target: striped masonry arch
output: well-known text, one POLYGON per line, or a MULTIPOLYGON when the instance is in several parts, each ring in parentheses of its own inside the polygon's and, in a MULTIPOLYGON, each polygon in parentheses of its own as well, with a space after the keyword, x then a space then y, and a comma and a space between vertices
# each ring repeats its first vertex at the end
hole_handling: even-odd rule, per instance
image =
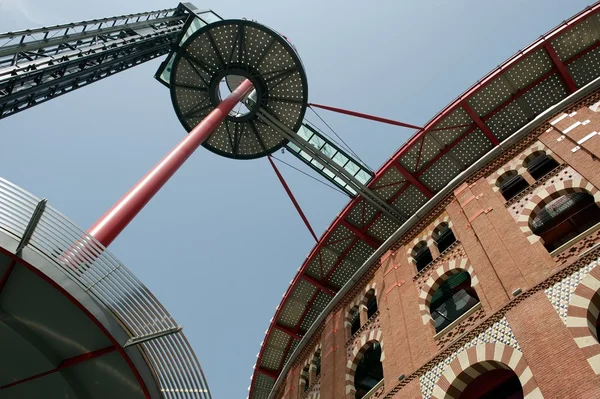
POLYGON ((434 388, 431 399, 458 399, 469 383, 485 372, 497 369, 503 369, 512 370, 520 380, 525 399, 539 399, 543 396, 524 357, 521 352, 514 348, 500 343, 485 343, 467 349, 459 353, 455 359, 448 365, 434 388))
POLYGON ((571 297, 567 311, 567 317, 566 324, 574 339, 577 345, 583 352, 586 357, 588 362, 596 374, 600 374, 600 345, 598 339, 598 333, 596 327, 599 315, 600 305, 600 267, 594 267, 583 279, 574 291, 571 297))
POLYGON ((531 244, 542 239, 533 233, 530 227, 530 224, 541 209, 550 202, 566 194, 577 192, 586 192, 594 196, 595 201, 600 207, 600 192, 590 183, 586 180, 581 178, 576 178, 568 180, 560 181, 551 186, 542 189, 536 192, 525 206, 521 214, 517 220, 517 223, 522 232, 526 235, 531 244))
POLYGON ((469 273, 471 280, 471 286, 474 287, 478 285, 478 279, 467 258, 462 258, 460 259, 451 260, 436 269, 422 287, 419 297, 419 306, 421 313, 423 324, 431 323, 433 326, 433 320, 430 314, 430 306, 432 297, 441 284, 453 275, 465 271, 469 273))
MULTIPOLYGON (((346 313, 344 321, 345 328, 349 331, 352 323, 352 319, 355 313, 354 312, 359 312, 363 310, 366 306, 370 293, 378 299, 376 283, 372 281, 365 286, 364 290, 361 290, 359 294, 347 307, 346 313)), ((347 336, 350 337, 350 335, 347 336)))
POLYGON ((346 398, 350 399, 354 399, 356 391, 354 384, 354 379, 357 367, 365 352, 376 342, 378 342, 381 348, 381 362, 383 362, 385 358, 384 345, 382 338, 382 333, 380 328, 376 328, 365 332, 361 335, 358 343, 355 342, 351 358, 348 360, 345 381, 346 379, 346 398))

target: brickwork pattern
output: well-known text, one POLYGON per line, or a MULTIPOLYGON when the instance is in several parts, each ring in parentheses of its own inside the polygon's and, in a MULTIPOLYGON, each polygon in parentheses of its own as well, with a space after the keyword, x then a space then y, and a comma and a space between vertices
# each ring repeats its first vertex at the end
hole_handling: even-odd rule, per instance
MULTIPOLYGON (((600 256, 600 250, 594 248, 591 244, 596 241, 585 239, 573 246, 574 250, 567 253, 560 254, 556 257, 557 265, 557 269, 551 269, 552 276, 544 275, 544 281, 540 280, 532 280, 533 286, 529 285, 524 286, 525 291, 516 297, 507 298, 509 303, 502 304, 498 307, 494 306, 495 312, 485 316, 483 320, 478 318, 462 332, 458 332, 451 337, 448 342, 443 343, 444 348, 438 347, 437 352, 435 347, 436 343, 431 336, 423 337, 423 339, 417 343, 411 342, 409 349, 414 353, 412 362, 407 360, 407 377, 399 383, 392 380, 388 381, 387 391, 384 396, 385 398, 400 397, 413 397, 412 393, 406 396, 406 392, 413 392, 409 388, 415 386, 416 380, 420 381, 417 385, 422 386, 422 378, 426 375, 430 375, 433 370, 437 368, 442 368, 435 378, 432 379, 429 397, 431 397, 435 385, 445 370, 444 365, 440 366, 451 357, 455 358, 457 353, 465 350, 464 348, 486 331, 490 331, 491 327, 504 320, 508 312, 513 309, 536 293, 542 290, 548 290, 567 277, 571 274, 575 273, 584 266, 582 262, 589 264, 591 254, 597 257, 600 256), (558 268, 562 268, 562 270, 555 272, 558 268)), ((454 198, 453 194, 450 194, 441 201, 426 215, 414 226, 408 231, 394 244, 389 252, 392 258, 397 255, 396 253, 401 246, 406 244, 406 247, 401 249, 400 254, 402 267, 398 268, 394 267, 394 273, 399 275, 393 278, 409 283, 404 288, 404 294, 398 297, 390 296, 390 301, 399 302, 404 309, 411 312, 413 317, 418 317, 416 310, 418 305, 414 302, 414 311, 410 302, 417 299, 412 299, 409 291, 414 292, 412 288, 408 286, 410 284, 423 284, 417 292, 421 292, 425 282, 428 282, 438 267, 437 265, 427 270, 429 274, 426 279, 421 276, 414 276, 412 269, 409 273, 406 263, 406 254, 409 247, 413 247, 409 244, 414 242, 415 236, 419 238, 430 235, 431 225, 446 215, 446 208, 454 198)), ((557 140, 552 134, 556 134, 556 131, 546 132, 551 126, 548 122, 534 130, 528 136, 505 151, 494 160, 488 163, 465 180, 469 185, 476 182, 481 178, 490 178, 493 173, 498 171, 503 165, 520 157, 524 152, 535 148, 536 142, 539 141, 557 156, 557 161, 561 162, 560 158, 571 164, 562 167, 565 169, 578 170, 580 174, 573 175, 573 179, 566 179, 569 180, 579 179, 585 181, 581 176, 585 176, 588 182, 594 181, 589 172, 586 168, 590 169, 589 165, 581 166, 567 157, 563 153, 556 145, 567 145, 567 139, 560 143, 556 144, 557 140), (548 142, 548 137, 552 139, 552 142, 548 142)), ((381 266, 381 259, 370 268, 336 306, 334 312, 339 311, 341 323, 343 326, 345 314, 342 312, 347 309, 349 304, 355 300, 359 296, 363 296, 366 291, 366 285, 373 281, 376 272, 381 266)), ((577 112, 582 105, 586 106, 600 101, 600 91, 568 108, 567 113, 577 112)), ((485 276, 482 270, 475 268, 480 275, 483 287, 479 289, 486 291, 484 296, 487 296, 490 290, 486 284, 485 276)), ((424 327, 415 319, 407 326, 407 335, 412 332, 411 326, 415 325, 419 325, 419 331, 422 335, 424 327)), ((312 347, 309 349, 305 347, 298 359, 305 361, 306 357, 311 355, 312 347)), ((335 383, 341 388, 338 392, 342 392, 345 386, 348 390, 348 379, 344 385, 343 378, 338 378, 335 383)), ((375 340, 377 335, 370 337, 371 331, 374 330, 364 331, 366 335, 365 344, 368 344, 367 340, 371 339, 375 340)), ((382 281, 377 280, 381 296, 385 290, 382 281)), ((339 372, 344 373, 345 365, 340 362, 341 368, 336 368, 339 372)), ((595 122, 593 117, 588 117, 592 122, 585 128, 591 128, 595 122)), ((354 360, 359 361, 362 353, 357 352, 354 360)), ((300 369, 297 369, 293 381, 297 381, 300 369)), ((473 251, 472 247, 467 247, 466 251, 471 256, 473 251)), ((593 163, 591 159, 582 159, 582 163, 593 163)), ((535 362, 530 360, 532 369, 538 367, 535 362)), ((378 335, 386 334, 387 330, 379 330, 378 335)), ((345 355, 342 351, 342 357, 344 361, 348 361, 345 355)), ((575 154, 583 157, 582 150, 575 154)), ((388 352, 393 349, 389 346, 391 341, 388 344, 388 352)), ((538 380, 542 383, 542 377, 538 375, 538 380)), ((341 349, 336 345, 332 350, 341 349)), ((489 342, 483 341, 477 344, 484 344, 489 342)), ((311 346, 314 346, 313 339, 311 339, 311 346)), ((573 340, 570 345, 575 346, 573 340)), ((445 363, 446 368, 450 363, 445 363)), ((337 342, 343 346, 343 342, 337 342)), ((585 364, 583 357, 581 362, 585 364)), ((354 339, 351 344, 354 346, 354 339)), ((298 389, 295 383, 294 388, 298 389)), ((572 152, 569 147, 568 152, 572 152)), ((401 287, 398 291, 403 291, 401 287)), ((497 339, 492 341, 497 343, 497 339)), ((294 373, 291 369, 289 373, 294 373)), ((280 387, 280 392, 284 390, 280 387)), ((493 287, 491 291, 497 288, 493 287)), ((600 187, 597 183, 595 186, 600 187)), ((294 364, 299 361, 295 360, 294 364)), ((526 302, 523 306, 527 306, 526 302)), ((478 263, 475 266, 479 267, 478 263)))
POLYGON ((436 342, 438 349, 442 350, 449 345, 460 336, 465 333, 473 329, 480 322, 486 317, 486 313, 481 306, 477 311, 474 312, 465 319, 458 324, 454 326, 451 330, 440 336, 436 338, 436 342))
MULTIPOLYGON (((585 255, 576 261, 570 264, 547 279, 519 295, 493 314, 488 317, 471 331, 460 337, 444 350, 439 352, 431 359, 408 376, 387 392, 385 398, 391 399, 413 380, 418 378, 421 384, 424 399, 430 398, 424 394, 428 391, 423 389, 423 384, 429 381, 431 385, 431 393, 436 381, 442 373, 444 367, 461 351, 476 339, 482 336, 484 332, 494 330, 494 326, 500 323, 506 322, 506 326, 509 327, 505 317, 506 313, 520 304, 539 291, 547 289, 600 257, 600 249, 596 249, 585 255), (431 377, 432 373, 435 375, 435 369, 438 377, 431 377), (435 382, 430 382, 432 378, 435 382)), ((508 343, 500 341, 500 343, 515 347, 515 349, 521 350, 511 329, 510 335, 501 335, 502 338, 512 335, 514 339, 514 346, 508 343)), ((499 342, 497 339, 490 342, 499 342)))
POLYGON ((555 256, 555 260, 558 265, 564 265, 571 262, 572 260, 577 259, 583 254, 587 251, 589 251, 596 247, 600 244, 600 228, 579 241, 559 254, 555 256))

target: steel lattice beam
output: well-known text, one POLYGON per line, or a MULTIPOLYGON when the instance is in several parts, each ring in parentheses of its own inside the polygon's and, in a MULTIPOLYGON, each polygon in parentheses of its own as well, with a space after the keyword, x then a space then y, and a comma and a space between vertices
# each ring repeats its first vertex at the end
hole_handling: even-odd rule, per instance
POLYGON ((27 30, 0 34, 0 119, 21 111, 111 75, 168 53, 172 46, 181 36, 189 13, 187 8, 181 5, 171 9, 58 25, 52 27, 27 30))

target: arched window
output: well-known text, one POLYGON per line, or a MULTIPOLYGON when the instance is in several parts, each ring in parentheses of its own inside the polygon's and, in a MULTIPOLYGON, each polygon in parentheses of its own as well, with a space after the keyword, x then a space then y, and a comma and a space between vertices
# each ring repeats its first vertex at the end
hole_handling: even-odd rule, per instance
POLYGON ((436 242, 438 250, 441 253, 453 244, 456 240, 452 230, 451 229, 448 224, 444 222, 437 226, 433 233, 433 237, 436 242))
POLYGON ((354 307, 350 312, 350 317, 351 323, 350 330, 350 334, 353 335, 359 330, 361 326, 360 317, 360 313, 358 307, 354 307))
POLYGON ((464 271, 450 277, 442 283, 432 296, 430 307, 430 312, 433 319, 436 332, 439 332, 456 320, 479 302, 478 297, 473 287, 471 287, 471 280, 468 272, 464 271))
POLYGON ((524 395, 522 386, 520 380, 512 369, 497 368, 483 373, 470 382, 467 385, 458 398, 463 399, 471 398, 484 399, 500 398, 505 399, 523 399, 524 395))
POLYGON ((360 399, 372 389, 377 383, 383 379, 383 369, 381 361, 381 347, 378 341, 374 341, 364 353, 357 366, 354 380, 354 384, 356 391, 355 398, 360 399))
POLYGON ((302 392, 306 392, 309 388, 309 365, 306 365, 303 369, 301 373, 300 380, 301 390, 302 392))
POLYGON ((529 185, 526 180, 515 171, 509 171, 504 174, 499 178, 497 183, 501 193, 506 200, 510 199, 525 189, 529 187, 529 185))
POLYGON ((377 300, 376 298, 373 290, 372 291, 371 289, 367 295, 367 301, 366 305, 367 309, 367 318, 369 318, 376 313, 378 309, 377 300))
POLYGON ((587 230, 587 229, 600 222, 600 209, 595 202, 593 196, 588 193, 573 192, 564 195, 550 202, 542 208, 531 222, 531 229, 533 233, 541 237, 548 251, 553 251, 573 238, 587 230))
POLYGON ((315 377, 317 380, 320 376, 321 370, 321 351, 319 348, 315 353, 313 362, 315 366, 315 377))
POLYGON ((418 271, 420 271, 427 265, 432 262, 432 255, 425 241, 421 241, 414 247, 413 251, 413 257, 415 261, 416 265, 418 271))
POLYGON ((552 158, 542 151, 540 151, 532 154, 525 159, 524 165, 527 169, 529 173, 536 181, 543 177, 558 166, 558 163, 552 158))

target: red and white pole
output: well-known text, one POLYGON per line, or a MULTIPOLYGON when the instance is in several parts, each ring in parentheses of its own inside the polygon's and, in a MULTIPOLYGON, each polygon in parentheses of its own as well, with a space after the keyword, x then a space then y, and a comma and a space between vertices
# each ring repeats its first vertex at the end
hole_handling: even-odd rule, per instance
POLYGON ((150 200, 185 162, 198 147, 204 142, 240 101, 254 89, 250 80, 245 80, 225 99, 212 111, 174 148, 116 203, 89 229, 88 233, 106 247, 116 238, 150 200))

